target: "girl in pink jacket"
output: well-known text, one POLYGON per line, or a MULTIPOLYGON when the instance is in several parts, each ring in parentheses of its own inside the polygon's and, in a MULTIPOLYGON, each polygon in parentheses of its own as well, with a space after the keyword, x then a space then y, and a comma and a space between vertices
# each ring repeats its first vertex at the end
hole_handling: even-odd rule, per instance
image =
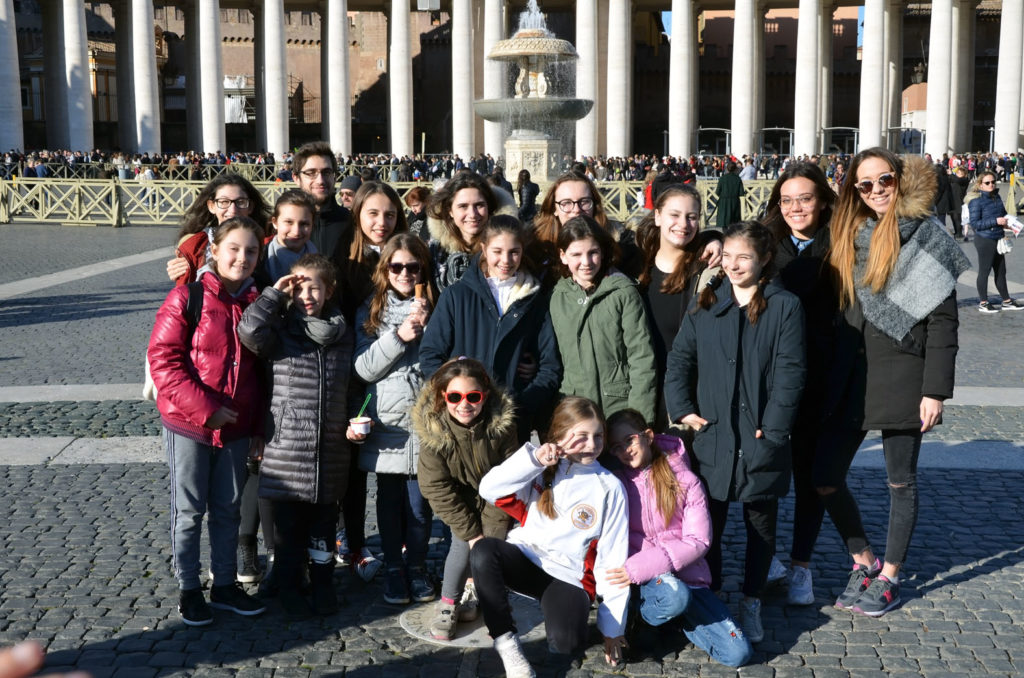
POLYGON ((609 451, 620 464, 615 473, 625 486, 629 512, 629 556, 622 566, 607 570, 607 582, 622 587, 638 585, 639 614, 649 626, 659 626, 675 618, 689 640, 715 660, 727 666, 737 667, 749 662, 753 652, 751 644, 722 601, 709 590, 710 572, 704 556, 710 545, 712 533, 706 495, 699 479, 689 468, 683 443, 678 437, 655 435, 639 412, 625 408, 608 419, 609 451))

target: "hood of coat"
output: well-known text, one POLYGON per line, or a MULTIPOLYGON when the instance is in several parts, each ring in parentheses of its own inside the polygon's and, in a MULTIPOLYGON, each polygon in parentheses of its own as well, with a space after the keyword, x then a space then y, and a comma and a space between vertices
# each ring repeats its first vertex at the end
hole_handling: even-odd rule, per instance
MULTIPOLYGON (((716 315, 723 315, 735 304, 732 296, 731 287, 731 283, 727 275, 722 281, 715 293, 718 300, 709 310, 716 315)), ((763 295, 766 300, 779 293, 786 291, 777 275, 763 288, 763 295)))
POLYGON ((634 280, 612 268, 599 283, 596 290, 587 297, 582 288, 570 277, 564 277, 558 280, 552 294, 575 299, 587 298, 587 303, 591 303, 617 290, 629 287, 637 287, 634 280))
MULTIPOLYGON (((455 442, 449 433, 448 424, 449 416, 444 404, 437 410, 438 403, 434 390, 428 381, 417 400, 412 411, 413 425, 422 445, 449 452, 454 451, 455 442)), ((482 436, 492 440, 499 440, 516 431, 515 405, 511 397, 498 387, 489 394, 484 413, 491 412, 491 417, 482 436)))
POLYGON ((904 165, 901 177, 901 199, 897 214, 899 219, 920 219, 931 215, 937 192, 937 177, 931 164, 926 159, 916 156, 905 156, 903 159, 904 165))
MULTIPOLYGON (((460 237, 453 229, 449 229, 445 221, 427 215, 427 226, 431 239, 437 241, 443 249, 449 252, 463 251, 464 246, 460 237)), ((502 188, 492 186, 491 189, 495 196, 497 204, 495 213, 509 215, 518 217, 518 208, 514 197, 502 188)))

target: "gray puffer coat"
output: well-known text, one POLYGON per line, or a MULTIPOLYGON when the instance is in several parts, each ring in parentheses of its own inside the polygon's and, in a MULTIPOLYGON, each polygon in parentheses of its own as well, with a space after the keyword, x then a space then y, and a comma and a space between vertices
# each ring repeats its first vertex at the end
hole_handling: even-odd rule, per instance
POLYGON ((308 318, 288 308, 289 296, 268 286, 258 299, 247 308, 238 326, 238 333, 242 343, 266 362, 272 384, 265 450, 260 472, 259 495, 272 500, 323 504, 342 500, 347 483, 350 460, 350 447, 345 435, 349 419, 348 404, 353 346, 353 333, 337 310, 331 309, 324 318, 308 318))
POLYGON ((372 431, 360 448, 359 463, 361 469, 378 473, 413 475, 417 473, 419 442, 412 430, 411 410, 423 386, 424 380, 419 364, 419 340, 407 344, 398 337, 397 331, 411 310, 413 298, 401 299, 394 291, 389 291, 381 325, 375 334, 368 334, 363 325, 369 316, 369 299, 359 309, 356 318, 356 338, 355 371, 367 384, 367 391, 372 394, 366 413, 374 422, 372 431))

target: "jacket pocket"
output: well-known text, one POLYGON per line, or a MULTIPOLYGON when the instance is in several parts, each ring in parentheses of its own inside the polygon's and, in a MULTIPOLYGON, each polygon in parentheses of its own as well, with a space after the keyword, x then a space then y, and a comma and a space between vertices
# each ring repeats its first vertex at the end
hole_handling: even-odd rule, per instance
POLYGON ((616 379, 602 382, 601 387, 602 396, 607 398, 628 399, 630 388, 630 382, 626 379, 616 379))
MULTIPOLYGON (((693 454, 699 469, 706 469, 714 466, 717 449, 717 431, 716 422, 712 420, 708 420, 706 424, 695 432, 693 442, 693 454)), ((701 475, 706 476, 702 470, 701 475)))
POLYGON ((752 473, 762 472, 789 473, 791 469, 791 452, 789 439, 779 442, 765 437, 756 440, 754 455, 748 461, 748 471, 752 473))

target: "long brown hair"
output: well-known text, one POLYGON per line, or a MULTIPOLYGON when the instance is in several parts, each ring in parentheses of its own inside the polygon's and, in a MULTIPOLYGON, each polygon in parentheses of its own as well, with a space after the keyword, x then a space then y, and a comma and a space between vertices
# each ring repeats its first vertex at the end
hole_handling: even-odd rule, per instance
POLYGON ((397 193, 390 185, 377 181, 368 181, 362 183, 356 193, 352 203, 353 239, 350 249, 349 260, 354 262, 361 263, 367 258, 367 251, 368 240, 362 229, 360 218, 363 205, 369 197, 380 194, 385 195, 396 212, 396 225, 389 240, 397 234, 404 233, 408 230, 404 207, 397 193))
POLYGON ((594 204, 593 209, 593 217, 602 228, 607 228, 607 217, 604 210, 601 196, 593 182, 585 174, 570 171, 557 178, 551 185, 546 193, 539 209, 533 220, 536 239, 541 242, 550 244, 557 247, 558 235, 561 227, 561 223, 556 212, 555 195, 558 189, 562 184, 570 182, 578 182, 586 184, 594 204))
POLYGON ((387 305, 387 297, 390 286, 388 275, 391 260, 396 252, 405 251, 411 254, 420 265, 421 279, 426 285, 426 297, 432 309, 435 302, 435 291, 431 274, 432 266, 430 253, 426 244, 417 236, 407 233, 402 233, 393 236, 384 246, 372 276, 373 292, 370 302, 368 315, 362 327, 369 335, 376 335, 383 322, 384 311, 387 305))
MULTIPOLYGON (((548 442, 554 442, 562 439, 572 427, 583 421, 596 420, 600 422, 606 437, 607 427, 603 413, 600 407, 589 399, 577 396, 569 396, 562 399, 555 408, 547 434, 546 438, 548 442)), ((554 507, 553 492, 553 481, 558 469, 558 464, 546 467, 542 475, 542 492, 537 505, 542 514, 553 520, 558 516, 554 507)))
MULTIPOLYGON (((765 226, 757 221, 750 220, 731 224, 724 229, 724 241, 734 238, 744 238, 754 251, 762 268, 755 293, 746 307, 747 316, 750 324, 754 325, 766 307, 766 300, 764 296, 764 289, 775 273, 774 259, 775 241, 773 233, 765 226)), ((698 299, 698 308, 709 310, 717 301, 716 290, 727 275, 723 272, 708 282, 698 299)))
POLYGON ((469 171, 462 171, 453 176, 442 188, 431 194, 427 209, 428 216, 441 221, 451 237, 463 245, 463 251, 468 253, 473 251, 476 246, 476 242, 466 243, 451 216, 451 210, 455 196, 462 189, 475 189, 479 191, 487 204, 488 212, 488 217, 494 215, 498 205, 494 192, 484 179, 477 174, 469 171))
POLYGON ((244 191, 250 202, 250 212, 248 216, 261 225, 269 223, 270 209, 261 192, 242 176, 232 172, 226 172, 217 176, 206 184, 183 215, 183 221, 176 239, 176 243, 188 236, 218 225, 217 218, 208 208, 208 203, 215 199, 218 189, 224 186, 235 186, 244 191))
MULTIPOLYGON (((649 443, 652 453, 652 459, 650 464, 652 484, 654 488, 658 510, 665 520, 665 527, 669 526, 677 508, 685 496, 685 491, 680 486, 666 455, 653 438, 649 443)), ((626 426, 642 435, 650 430, 642 414, 636 410, 627 408, 616 412, 609 417, 607 423, 608 430, 612 430, 620 425, 626 426)))
POLYGON ((831 250, 829 260, 839 291, 841 308, 848 308, 855 301, 855 285, 860 284, 870 287, 875 294, 884 287, 895 267, 901 246, 897 216, 903 199, 903 161, 896 155, 886 149, 875 147, 860 152, 852 159, 847 178, 842 187, 831 228, 831 250), (896 184, 892 201, 872 234, 865 273, 862 280, 856 281, 854 277, 855 259, 855 241, 857 233, 869 217, 876 217, 876 213, 861 199, 857 186, 857 174, 860 164, 868 158, 877 158, 886 162, 896 177, 896 184))
MULTIPOLYGON (((661 230, 655 221, 655 213, 662 211, 668 200, 678 197, 690 198, 696 202, 699 220, 701 205, 700 193, 690 185, 671 185, 662 191, 655 202, 654 210, 643 218, 637 230, 637 243, 644 255, 645 264, 638 281, 640 286, 646 288, 650 283, 655 262, 661 243, 661 230)), ((691 277, 704 266, 699 257, 701 244, 696 234, 683 248, 682 254, 677 261, 674 269, 663 281, 660 292, 664 294, 678 294, 686 288, 691 277)))
MULTIPOLYGON (((618 251, 617 245, 609 232, 598 224, 596 220, 581 213, 564 223, 559 231, 557 245, 560 253, 564 253, 572 243, 580 240, 593 239, 598 245, 601 251, 601 266, 595 278, 595 289, 608 273, 617 259, 618 251)), ((569 268, 563 264, 561 268, 563 277, 570 277, 569 268)))
POLYGON ((822 206, 818 218, 817 228, 820 229, 830 223, 836 199, 836 193, 832 189, 825 174, 817 164, 806 162, 796 162, 790 164, 780 176, 774 185, 767 204, 767 211, 763 222, 774 232, 778 242, 790 236, 791 230, 781 213, 780 203, 782 186, 791 179, 802 178, 809 180, 815 185, 815 197, 822 206))

